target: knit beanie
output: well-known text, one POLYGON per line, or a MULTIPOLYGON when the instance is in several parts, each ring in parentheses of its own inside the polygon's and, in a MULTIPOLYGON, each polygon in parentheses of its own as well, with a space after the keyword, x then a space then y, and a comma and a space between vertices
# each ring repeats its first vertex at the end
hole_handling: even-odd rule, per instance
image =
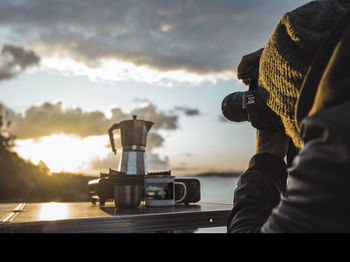
POLYGON ((295 108, 302 84, 313 58, 323 41, 327 38, 335 23, 345 13, 349 6, 350 0, 321 0, 319 1, 313 1, 285 14, 278 23, 263 50, 259 63, 259 71, 258 86, 265 102, 274 112, 280 116, 284 125, 286 133, 292 138, 295 145, 300 148, 304 146, 295 123, 295 108))

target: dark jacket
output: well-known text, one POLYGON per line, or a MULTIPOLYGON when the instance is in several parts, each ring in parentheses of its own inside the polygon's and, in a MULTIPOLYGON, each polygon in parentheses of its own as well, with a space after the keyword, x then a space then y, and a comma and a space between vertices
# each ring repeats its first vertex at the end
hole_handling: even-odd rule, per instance
POLYGON ((304 142, 304 146, 294 159, 292 166, 288 168, 284 161, 270 153, 263 153, 253 156, 249 164, 249 168, 241 175, 234 193, 234 205, 228 221, 228 233, 241 232, 350 232, 350 12, 338 22, 328 39, 323 44, 315 57, 302 86, 302 90, 297 105, 296 118, 304 142))

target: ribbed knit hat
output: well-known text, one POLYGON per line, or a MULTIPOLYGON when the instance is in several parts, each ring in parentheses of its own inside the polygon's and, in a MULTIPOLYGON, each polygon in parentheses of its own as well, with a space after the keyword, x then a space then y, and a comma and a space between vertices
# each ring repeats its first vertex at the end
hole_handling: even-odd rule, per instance
MULTIPOLYGON (((259 89, 263 96, 265 102, 273 111, 281 117, 286 129, 286 133, 292 137, 297 130, 294 124, 296 103, 300 93, 300 89, 305 76, 315 54, 322 43, 328 36, 334 25, 339 18, 344 15, 350 3, 350 0, 321 0, 311 2, 285 14, 278 23, 263 50, 259 63, 259 77, 258 81, 259 89)), ((300 147, 300 141, 292 140, 300 147)))

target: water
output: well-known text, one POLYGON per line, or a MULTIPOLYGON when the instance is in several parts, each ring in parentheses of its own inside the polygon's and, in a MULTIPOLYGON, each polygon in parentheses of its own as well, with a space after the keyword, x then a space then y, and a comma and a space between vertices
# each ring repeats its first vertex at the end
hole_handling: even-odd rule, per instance
POLYGON ((233 193, 237 183, 238 177, 217 177, 207 177, 199 178, 201 185, 201 202, 217 203, 228 204, 233 204, 233 193))
MULTIPOLYGON (((201 187, 201 202, 231 204, 233 203, 233 193, 237 183, 238 177, 228 177, 216 176, 218 177, 212 176, 214 177, 195 177, 200 181, 201 187)), ((204 228, 197 229, 194 233, 226 233, 226 226, 222 227, 204 228)))

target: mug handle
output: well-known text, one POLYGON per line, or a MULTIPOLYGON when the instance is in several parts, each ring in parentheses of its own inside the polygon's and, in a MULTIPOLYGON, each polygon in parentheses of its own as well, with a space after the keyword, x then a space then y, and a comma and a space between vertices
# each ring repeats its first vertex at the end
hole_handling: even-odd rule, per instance
POLYGON ((174 203, 177 203, 183 201, 187 194, 187 189, 186 185, 182 182, 174 182, 174 184, 178 184, 182 186, 183 186, 184 190, 183 196, 179 199, 174 201, 176 202, 174 203))

